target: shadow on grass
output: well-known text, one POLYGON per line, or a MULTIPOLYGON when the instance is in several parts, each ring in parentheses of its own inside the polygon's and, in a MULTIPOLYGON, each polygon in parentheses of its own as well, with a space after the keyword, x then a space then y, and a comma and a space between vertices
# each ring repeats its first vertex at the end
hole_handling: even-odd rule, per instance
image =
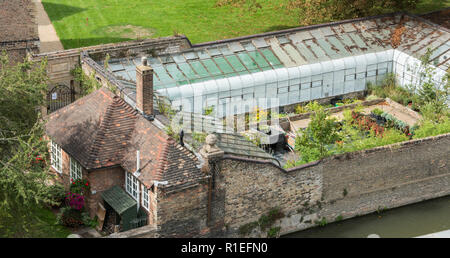
POLYGON ((91 38, 71 39, 62 39, 60 40, 64 47, 64 49, 68 49, 75 48, 84 47, 103 44, 112 43, 122 42, 126 41, 135 40, 135 39, 128 38, 112 37, 101 37, 97 38, 91 38))
POLYGON ((48 2, 44 0, 42 0, 42 5, 43 3, 44 8, 48 15, 51 21, 58 21, 66 17, 86 10, 87 9, 83 8, 62 4, 57 4, 48 2))
POLYGON ((277 25, 269 27, 268 28, 264 30, 264 32, 268 32, 277 31, 288 29, 300 27, 300 25, 291 26, 287 25, 277 25))

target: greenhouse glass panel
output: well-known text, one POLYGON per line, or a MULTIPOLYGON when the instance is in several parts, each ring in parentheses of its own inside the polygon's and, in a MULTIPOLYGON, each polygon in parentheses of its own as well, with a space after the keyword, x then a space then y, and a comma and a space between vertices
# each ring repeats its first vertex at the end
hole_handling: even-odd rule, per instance
POLYGON ((333 86, 333 94, 334 96, 343 94, 344 92, 344 82, 336 82, 333 86))
POLYGON ((176 64, 169 64, 165 66, 167 70, 171 76, 176 81, 181 81, 186 80, 186 78, 181 72, 178 68, 176 64))
POLYGON ((172 100, 176 99, 181 98, 181 92, 179 87, 174 87, 167 89, 167 95, 168 93, 167 97, 172 100))
POLYGON ((288 93, 282 93, 284 94, 280 94, 278 95, 280 106, 288 105, 289 104, 288 99, 289 95, 288 97, 288 93))
POLYGON ((253 52, 249 52, 248 54, 252 59, 256 61, 257 65, 264 71, 265 70, 272 69, 272 68, 269 64, 264 58, 258 51, 251 51, 253 52))
POLYGON ((311 100, 311 88, 305 89, 302 88, 300 92, 300 101, 302 102, 311 100))
POLYGON ((194 97, 197 96, 204 96, 202 95, 206 94, 206 90, 204 85, 203 82, 199 82, 191 85, 193 90, 194 96, 194 97))
POLYGON ((187 77, 188 80, 194 79, 198 78, 198 76, 191 67, 188 63, 181 63, 177 65, 181 70, 187 77))
POLYGON ((205 77, 209 77, 210 75, 203 65, 202 65, 200 61, 190 61, 189 63, 194 70, 201 78, 205 77))
POLYGON ((211 75, 218 75, 223 73, 218 69, 218 68, 214 62, 210 59, 205 59, 207 60, 202 60, 202 61, 204 65, 211 75))
POLYGON ((302 43, 298 42, 300 43, 296 43, 295 45, 297 48, 299 52, 304 57, 305 57, 308 62, 313 62, 317 60, 316 56, 302 43))
POLYGON ((314 88, 311 88, 311 99, 317 99, 322 98, 322 87, 318 87, 314 88))
POLYGON ((182 98, 189 98, 193 97, 194 93, 193 95, 193 89, 191 85, 185 85, 180 87, 180 93, 182 98))
POLYGON ((221 70, 226 74, 234 73, 234 71, 233 69, 225 59, 224 57, 218 57, 214 58, 215 63, 219 66, 220 70, 221 70))
POLYGON ((182 54, 173 54, 172 56, 175 62, 178 63, 182 63, 186 62, 186 60, 182 54))
POLYGON ((269 48, 265 48, 265 49, 260 50, 263 55, 273 68, 277 68, 282 67, 282 65, 278 58, 277 58, 269 48))
POLYGON ((247 53, 238 53, 238 55, 243 64, 246 66, 249 71, 255 70, 259 70, 258 67, 258 66, 255 61, 253 61, 247 53))
POLYGON ((230 55, 225 57, 227 60, 229 62, 236 72, 239 72, 246 71, 246 69, 243 65, 235 55, 230 55))
POLYGON ((289 95, 289 104, 297 103, 299 101, 300 95, 299 91, 293 91, 295 92, 290 92, 289 95))
POLYGON ((204 94, 218 93, 218 87, 215 80, 208 80, 203 83, 204 85, 204 90, 205 90, 204 94))
POLYGON ((334 66, 332 61, 325 61, 320 63, 322 68, 322 73, 333 71, 334 71, 334 66))
POLYGON ((364 55, 354 56, 357 65, 355 66, 357 74, 359 72, 366 71, 366 59, 364 55))
POLYGON ((230 84, 230 88, 231 90, 240 89, 242 88, 242 84, 243 84, 241 81, 240 76, 235 76, 237 77, 232 77, 228 78, 230 84))

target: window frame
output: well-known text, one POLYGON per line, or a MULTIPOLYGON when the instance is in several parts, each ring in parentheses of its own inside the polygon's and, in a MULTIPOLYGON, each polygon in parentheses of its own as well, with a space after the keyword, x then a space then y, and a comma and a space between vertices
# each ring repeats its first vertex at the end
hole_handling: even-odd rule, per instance
POLYGON ((135 176, 128 172, 124 172, 126 173, 125 184, 125 189, 128 194, 137 201, 139 201, 139 188, 140 184, 138 180, 135 176))
POLYGON ((51 141, 51 166, 56 172, 61 173, 62 173, 62 152, 61 147, 52 140, 51 141))
POLYGON ((74 181, 78 179, 82 179, 82 168, 80 163, 71 157, 70 158, 70 169, 69 173, 71 181, 74 181), (72 176, 75 175, 75 177, 72 176))
POLYGON ((146 188, 145 185, 142 184, 142 190, 141 188, 142 194, 142 201, 141 206, 145 208, 144 209, 148 211, 150 210, 149 207, 150 202, 149 195, 149 189, 146 188), (145 203, 146 201, 146 205, 145 203))

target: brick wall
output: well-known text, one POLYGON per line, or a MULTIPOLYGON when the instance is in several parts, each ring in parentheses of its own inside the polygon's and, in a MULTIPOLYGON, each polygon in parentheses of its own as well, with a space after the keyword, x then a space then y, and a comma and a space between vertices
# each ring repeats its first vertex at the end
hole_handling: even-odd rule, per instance
MULTIPOLYGON (((381 208, 392 208, 450 194, 450 134, 440 136, 417 140, 331 157, 315 164, 309 164, 286 171, 277 167, 269 162, 251 161, 234 157, 226 157, 219 162, 221 177, 217 179, 216 190, 225 192, 223 219, 227 229, 225 234, 232 237, 239 236, 239 227, 250 222, 256 221, 273 207, 280 207, 286 216, 272 226, 280 226, 282 234, 288 233, 315 226, 315 222, 322 220, 332 223, 339 215, 345 219, 373 212, 381 208)), ((265 232, 254 230, 249 236, 266 236, 265 232)))
POLYGON ((201 234, 206 234, 207 210, 208 195, 207 194, 208 190, 207 185, 202 184, 195 187, 172 193, 164 193, 164 191, 158 190, 157 193, 157 224, 161 237, 195 237, 201 234))
POLYGON ((90 183, 91 187, 91 194, 88 196, 88 201, 87 206, 91 217, 94 216, 97 209, 97 203, 99 202, 103 203, 101 196, 101 193, 106 190, 115 185, 117 185, 123 188, 125 183, 125 175, 124 170, 120 167, 115 167, 113 168, 107 168, 95 170, 88 172, 87 178, 90 183), (92 194, 93 191, 95 191, 95 194, 92 194))

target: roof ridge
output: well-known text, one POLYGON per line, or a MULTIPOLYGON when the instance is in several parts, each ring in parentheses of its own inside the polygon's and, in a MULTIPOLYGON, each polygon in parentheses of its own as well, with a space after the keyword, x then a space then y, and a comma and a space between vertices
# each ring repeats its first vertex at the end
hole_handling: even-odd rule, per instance
MULTIPOLYGON (((120 112, 115 112, 121 109, 126 109, 124 110, 132 114, 132 120, 136 118, 136 114, 132 113, 131 110, 127 109, 128 104, 122 100, 123 99, 116 95, 112 98, 112 102, 107 107, 100 124, 99 128, 89 151, 89 166, 93 168, 97 162, 98 164, 99 160, 100 151, 104 145, 103 143, 106 139, 106 133, 112 129, 114 125, 115 119, 120 118, 120 112)), ((124 154, 119 152, 119 156, 124 154)), ((112 160, 112 157, 109 157, 109 160, 112 160)), ((134 123, 132 123, 133 127, 134 129, 134 123)), ((121 157, 117 159, 121 159, 121 157)))

